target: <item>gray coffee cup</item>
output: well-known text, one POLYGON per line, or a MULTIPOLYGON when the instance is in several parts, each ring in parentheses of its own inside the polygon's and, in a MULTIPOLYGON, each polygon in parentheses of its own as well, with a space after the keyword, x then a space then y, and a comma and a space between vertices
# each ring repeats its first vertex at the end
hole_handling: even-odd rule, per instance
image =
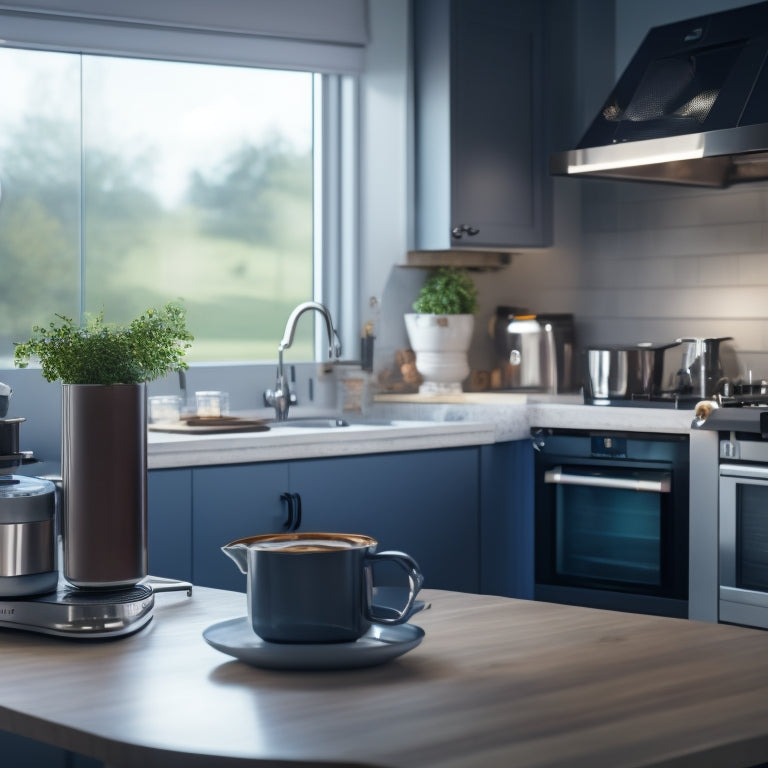
POLYGON ((247 577, 247 600, 248 616, 255 633, 265 641, 287 643, 325 643, 354 641, 364 635, 372 623, 399 624, 406 622, 424 580, 418 565, 408 554, 396 551, 376 552, 377 541, 365 535, 336 533, 287 533, 255 536, 236 540, 222 547, 222 551, 230 557, 247 577), (408 586, 408 598, 403 608, 387 606, 378 611, 373 606, 374 562, 394 561, 403 570, 408 586))

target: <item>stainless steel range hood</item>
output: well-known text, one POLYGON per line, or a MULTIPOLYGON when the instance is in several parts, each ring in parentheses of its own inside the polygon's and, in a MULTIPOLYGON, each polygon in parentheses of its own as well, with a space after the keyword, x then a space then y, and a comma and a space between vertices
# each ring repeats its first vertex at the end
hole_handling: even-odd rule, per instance
POLYGON ((736 183, 768 179, 768 1, 655 28, 650 31, 576 149, 552 155, 550 165, 551 174, 578 177, 599 177, 717 187, 725 187, 736 183))

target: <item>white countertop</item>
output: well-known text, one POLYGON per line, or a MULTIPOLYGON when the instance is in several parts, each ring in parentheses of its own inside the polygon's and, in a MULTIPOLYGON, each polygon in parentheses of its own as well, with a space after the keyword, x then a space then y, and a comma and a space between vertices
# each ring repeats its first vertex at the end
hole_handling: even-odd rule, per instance
POLYGON ((574 396, 552 397, 500 394, 497 400, 491 393, 482 397, 471 395, 464 401, 455 397, 450 399, 416 398, 400 401, 391 398, 374 404, 366 415, 374 423, 354 422, 349 426, 337 428, 279 427, 265 432, 195 435, 155 432, 149 434, 148 457, 150 469, 256 462, 458 447, 527 439, 532 427, 603 430, 685 434, 689 432, 694 413, 690 410, 637 407, 589 406, 579 403, 574 396))
POLYGON ((148 438, 148 459, 149 469, 241 463, 417 450, 495 443, 494 424, 473 421, 455 422, 392 420, 391 424, 371 423, 352 423, 348 426, 333 428, 318 428, 282 426, 268 431, 194 435, 158 432, 150 432, 148 438))
POLYGON ((694 410, 678 410, 669 408, 598 406, 584 405, 580 396, 569 395, 561 396, 530 395, 506 393, 468 393, 465 398, 454 396, 450 399, 410 397, 399 400, 391 396, 376 402, 374 410, 382 418, 410 418, 451 422, 475 421, 493 422, 496 441, 526 439, 532 427, 571 429, 591 429, 685 434, 689 432, 694 416, 694 410))

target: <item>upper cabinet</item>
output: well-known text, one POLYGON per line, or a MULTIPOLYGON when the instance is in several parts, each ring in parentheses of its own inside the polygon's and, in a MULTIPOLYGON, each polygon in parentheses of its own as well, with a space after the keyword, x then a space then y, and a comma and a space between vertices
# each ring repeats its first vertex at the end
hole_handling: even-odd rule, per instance
POLYGON ((546 58, 546 4, 536 0, 414 0, 416 160, 416 247, 420 250, 535 247, 551 244, 551 185, 549 181, 545 76, 546 58))

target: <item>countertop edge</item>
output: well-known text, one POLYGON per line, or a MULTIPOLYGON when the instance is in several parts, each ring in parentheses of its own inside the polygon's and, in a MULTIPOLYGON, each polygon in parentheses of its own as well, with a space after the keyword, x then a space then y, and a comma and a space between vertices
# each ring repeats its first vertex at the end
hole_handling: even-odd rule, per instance
POLYGON ((693 410, 678 410, 665 408, 609 407, 584 405, 568 402, 539 402, 494 404, 466 403, 376 403, 366 417, 393 421, 392 425, 367 427, 361 424, 349 429, 320 430, 296 429, 281 431, 194 436, 151 433, 148 446, 148 469, 164 469, 242 463, 251 463, 476 446, 527 439, 532 428, 623 431, 671 434, 689 434, 694 416, 693 410))
POLYGON ((214 441, 212 437, 148 443, 148 469, 161 469, 243 463, 251 463, 437 449, 491 444, 496 442, 493 424, 480 422, 438 422, 427 424, 417 422, 410 425, 400 425, 390 428, 375 428, 350 432, 340 429, 332 434, 310 430, 297 434, 281 434, 269 436, 269 433, 245 434, 214 441))

